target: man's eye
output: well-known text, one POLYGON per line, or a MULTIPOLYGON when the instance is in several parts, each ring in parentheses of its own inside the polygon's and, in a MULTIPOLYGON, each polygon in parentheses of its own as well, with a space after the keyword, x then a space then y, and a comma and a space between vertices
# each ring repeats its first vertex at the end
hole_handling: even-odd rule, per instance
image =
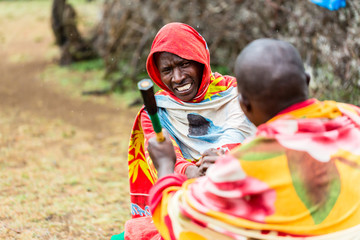
POLYGON ((166 68, 161 71, 163 74, 167 74, 170 73, 171 69, 167 68, 166 68))
POLYGON ((186 67, 190 65, 190 62, 182 62, 181 67, 186 67))

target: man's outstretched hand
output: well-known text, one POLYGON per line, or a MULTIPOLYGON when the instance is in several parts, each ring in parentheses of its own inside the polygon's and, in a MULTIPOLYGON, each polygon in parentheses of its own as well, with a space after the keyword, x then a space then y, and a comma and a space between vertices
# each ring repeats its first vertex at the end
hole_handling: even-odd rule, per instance
POLYGON ((224 150, 218 150, 214 148, 210 148, 210 149, 205 150, 200 159, 196 164, 196 166, 191 166, 187 167, 185 174, 186 174, 187 178, 193 178, 200 177, 205 175, 207 170, 211 165, 215 163, 215 162, 219 157, 220 156, 224 154, 224 150))
POLYGON ((156 137, 153 137, 149 139, 148 145, 148 149, 150 157, 152 160, 154 165, 158 172, 158 178, 160 178, 166 175, 171 174, 174 172, 174 168, 176 160, 176 156, 174 148, 170 138, 170 136, 164 128, 163 131, 165 137, 165 141, 161 142, 157 142, 156 137))

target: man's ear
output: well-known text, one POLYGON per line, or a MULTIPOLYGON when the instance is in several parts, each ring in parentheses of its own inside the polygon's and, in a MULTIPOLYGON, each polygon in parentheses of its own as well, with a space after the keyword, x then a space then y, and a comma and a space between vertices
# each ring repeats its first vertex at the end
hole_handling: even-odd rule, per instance
POLYGON ((245 97, 240 94, 239 94, 238 98, 239 98, 240 105, 242 109, 244 112, 245 113, 250 113, 252 110, 251 104, 250 103, 248 99, 248 98, 245 97))
POLYGON ((309 86, 309 85, 311 78, 309 74, 307 73, 305 73, 307 86, 309 86))

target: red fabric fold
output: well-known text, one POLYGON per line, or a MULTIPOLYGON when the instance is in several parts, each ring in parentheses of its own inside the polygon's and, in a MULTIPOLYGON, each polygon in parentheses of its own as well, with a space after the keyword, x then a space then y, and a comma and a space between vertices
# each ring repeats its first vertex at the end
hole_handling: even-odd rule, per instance
POLYGON ((178 186, 182 186, 182 185, 187 179, 185 175, 176 174, 172 174, 161 178, 156 183, 150 190, 149 195, 149 205, 152 213, 153 215, 154 211, 161 200, 163 195, 163 190, 171 186, 174 187, 178 186))
POLYGON ((125 240, 157 240, 162 239, 153 222, 151 217, 140 217, 142 218, 137 218, 129 220, 125 223, 125 240))

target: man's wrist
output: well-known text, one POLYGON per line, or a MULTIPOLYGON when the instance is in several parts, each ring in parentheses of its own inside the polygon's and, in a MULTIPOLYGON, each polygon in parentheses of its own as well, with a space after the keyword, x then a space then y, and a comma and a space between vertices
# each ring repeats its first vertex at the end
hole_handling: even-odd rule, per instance
POLYGON ((158 174, 158 178, 160 178, 166 175, 168 175, 174 173, 175 164, 172 162, 171 162, 164 160, 165 161, 160 161, 161 163, 158 169, 157 168, 158 174))
POLYGON ((187 167, 185 171, 185 174, 188 179, 193 178, 199 177, 198 176, 198 167, 194 165, 191 165, 187 167))

